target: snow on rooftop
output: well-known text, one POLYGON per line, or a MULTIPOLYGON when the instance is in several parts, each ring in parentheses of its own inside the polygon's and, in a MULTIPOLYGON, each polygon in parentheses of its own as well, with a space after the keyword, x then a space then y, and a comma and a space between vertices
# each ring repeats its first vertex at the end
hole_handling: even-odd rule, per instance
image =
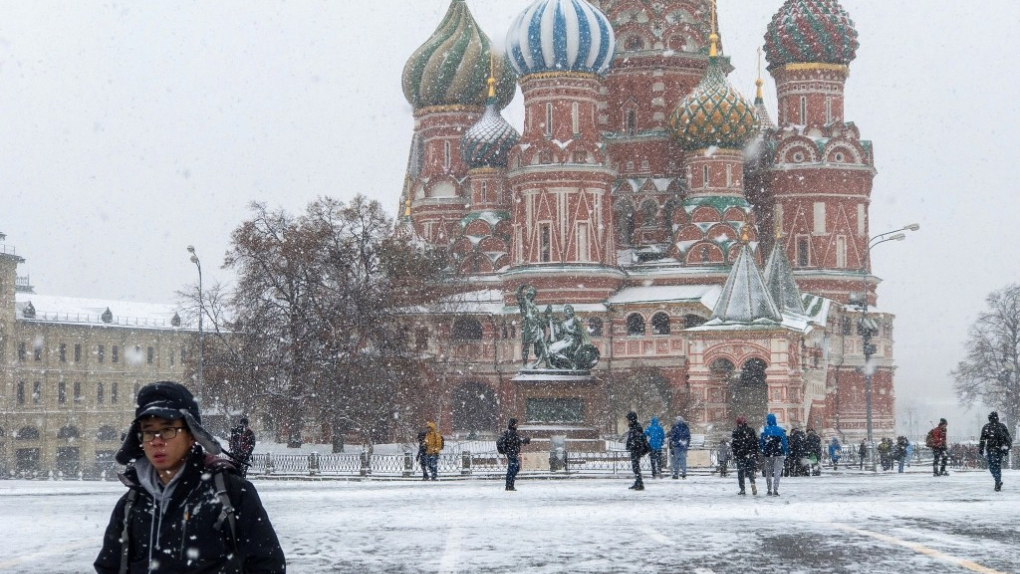
POLYGON ((50 323, 90 324, 98 326, 167 329, 177 328, 172 323, 175 315, 181 317, 181 328, 188 329, 196 327, 184 321, 183 313, 178 305, 78 298, 27 293, 17 293, 15 304, 17 320, 50 323), (109 321, 103 321, 103 315, 109 309, 111 316, 109 321), (25 316, 25 310, 30 308, 34 310, 34 316, 30 310, 29 316, 25 316))
POLYGON ((683 302, 698 302, 710 309, 713 308, 719 297, 722 289, 719 285, 686 285, 684 286, 649 286, 627 287, 619 291, 607 300, 607 304, 612 305, 635 303, 683 302))

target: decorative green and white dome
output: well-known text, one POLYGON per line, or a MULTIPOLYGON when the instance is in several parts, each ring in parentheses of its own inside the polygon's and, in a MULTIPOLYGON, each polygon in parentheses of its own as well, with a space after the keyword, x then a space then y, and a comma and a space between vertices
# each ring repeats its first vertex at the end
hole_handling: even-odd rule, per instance
POLYGON ((674 136, 684 150, 691 151, 713 147, 733 149, 743 149, 758 131, 758 121, 753 104, 730 85, 725 76, 722 60, 714 53, 717 36, 713 34, 713 54, 710 58, 706 75, 702 81, 676 108, 670 118, 670 125, 674 136))
POLYGON ((453 0, 446 15, 433 35, 410 57, 403 71, 402 84, 406 99, 416 109, 441 106, 484 106, 487 100, 486 81, 491 75, 496 79, 496 103, 499 109, 505 108, 513 98, 516 90, 516 77, 504 55, 494 51, 490 39, 483 33, 463 0, 453 0))

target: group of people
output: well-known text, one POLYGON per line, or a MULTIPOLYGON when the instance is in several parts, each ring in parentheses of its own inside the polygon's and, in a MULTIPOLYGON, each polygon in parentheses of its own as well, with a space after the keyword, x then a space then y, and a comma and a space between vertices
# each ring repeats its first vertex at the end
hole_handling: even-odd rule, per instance
MULTIPOLYGON (((779 479, 784 476, 807 476, 820 474, 822 455, 822 441, 814 429, 808 428, 806 433, 794 426, 788 437, 773 413, 768 415, 760 437, 747 423, 746 418, 738 417, 729 441, 721 440, 716 450, 717 471, 726 477, 730 458, 736 463, 739 490, 738 495, 746 495, 745 484, 750 483, 752 494, 757 495, 756 476, 760 470, 766 478, 767 496, 779 496, 779 479)), ((690 444, 690 430, 683 417, 679 416, 667 435, 657 419, 652 417, 648 430, 643 430, 634 411, 626 415, 628 423, 626 448, 629 452, 635 480, 631 490, 644 490, 639 460, 649 454, 653 478, 662 477, 663 445, 668 435, 674 479, 686 477, 687 450, 690 444)), ((1012 439, 1006 426, 999 421, 997 412, 992 412, 982 430, 977 452, 986 459, 994 481, 994 491, 1002 491, 1001 469, 1003 460, 1012 448, 1012 439)), ((904 465, 912 454, 913 446, 905 436, 898 436, 895 442, 888 438, 882 439, 876 448, 883 470, 891 470, 894 462, 898 462, 900 473, 904 472, 904 465)), ((928 433, 925 444, 933 451, 933 476, 947 476, 947 421, 943 418, 937 426, 928 433)), ((828 446, 828 452, 833 468, 837 469, 842 456, 842 446, 834 436, 828 446)), ((858 452, 861 470, 868 455, 867 440, 862 440, 858 452)))

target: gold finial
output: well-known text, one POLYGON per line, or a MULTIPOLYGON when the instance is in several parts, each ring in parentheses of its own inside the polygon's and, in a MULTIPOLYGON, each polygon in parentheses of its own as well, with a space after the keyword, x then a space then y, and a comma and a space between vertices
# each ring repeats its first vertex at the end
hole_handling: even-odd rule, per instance
POLYGON ((775 239, 778 240, 782 239, 782 221, 777 220, 774 225, 775 229, 775 239))
POLYGON ((716 10, 716 0, 711 0, 711 23, 712 31, 709 38, 711 44, 709 57, 718 57, 718 44, 720 37, 718 33, 716 10))
POLYGON ((760 46, 757 51, 758 57, 758 77, 755 83, 757 88, 756 95, 756 99, 763 100, 763 89, 764 81, 762 77, 762 50, 760 46))
POLYGON ((405 217, 410 217, 411 215, 411 208, 412 200, 409 194, 408 196, 405 203, 405 214, 404 212, 405 217))
POLYGON ((496 81, 494 77, 495 73, 495 55, 490 51, 490 72, 489 77, 487 81, 488 89, 488 98, 495 98, 495 87, 496 81))
POLYGON ((746 244, 748 243, 750 239, 749 234, 749 225, 745 224, 742 231, 742 241, 745 245, 746 244))

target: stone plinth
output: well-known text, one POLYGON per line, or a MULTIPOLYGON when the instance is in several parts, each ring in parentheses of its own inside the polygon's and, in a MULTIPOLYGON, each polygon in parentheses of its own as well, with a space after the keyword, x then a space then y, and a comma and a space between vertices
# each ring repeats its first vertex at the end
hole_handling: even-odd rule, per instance
POLYGON ((515 384, 515 398, 512 410, 514 417, 518 419, 519 429, 522 435, 530 437, 533 442, 524 450, 533 452, 549 450, 552 437, 565 437, 569 448, 576 451, 604 450, 604 443, 599 440, 600 431, 596 418, 602 399, 598 380, 588 371, 576 371, 547 369, 521 370, 512 380, 515 384))

